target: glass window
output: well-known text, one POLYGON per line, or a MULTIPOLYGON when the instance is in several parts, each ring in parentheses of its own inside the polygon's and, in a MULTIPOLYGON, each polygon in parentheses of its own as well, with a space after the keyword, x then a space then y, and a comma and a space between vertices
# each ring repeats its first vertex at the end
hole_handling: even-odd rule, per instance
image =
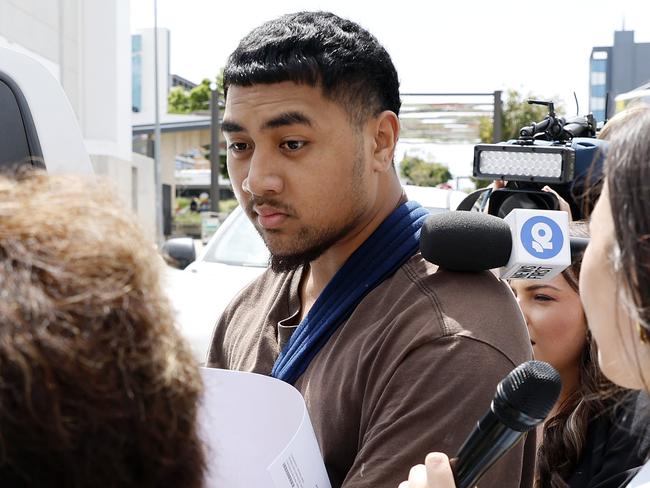
POLYGON ((32 155, 30 151, 28 139, 22 115, 15 95, 11 88, 0 80, 0 109, 0 168, 5 166, 14 167, 14 165, 23 161, 28 161, 32 155))
POLYGON ((592 59, 591 62, 591 72, 601 72, 605 73, 607 70, 607 60, 602 60, 592 59))
POLYGON ((590 100, 590 109, 591 111, 604 110, 605 108, 605 98, 603 97, 592 97, 590 100))
POLYGON ((142 60, 140 53, 134 53, 132 56, 132 112, 140 112, 142 108, 142 60))
POLYGON ((592 71, 591 74, 591 85, 594 86, 601 85, 605 85, 606 83, 606 73, 602 71, 592 71))
POLYGON ((142 40, 142 36, 140 35, 132 35, 132 52, 137 52, 141 51, 142 40))
POLYGON ((597 98, 604 98, 606 95, 606 88, 603 84, 598 86, 592 86, 591 89, 591 97, 597 98))

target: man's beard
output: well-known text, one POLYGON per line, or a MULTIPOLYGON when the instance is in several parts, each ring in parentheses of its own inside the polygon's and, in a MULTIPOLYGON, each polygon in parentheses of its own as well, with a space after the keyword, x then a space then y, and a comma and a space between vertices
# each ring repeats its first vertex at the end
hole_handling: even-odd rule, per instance
POLYGON ((348 224, 338 229, 332 228, 317 231, 305 228, 301 229, 296 237, 296 242, 305 244, 300 250, 290 254, 275 254, 271 251, 269 265, 274 272, 284 272, 294 270, 311 262, 316 260, 329 249, 347 235, 357 225, 358 217, 355 216, 348 224))

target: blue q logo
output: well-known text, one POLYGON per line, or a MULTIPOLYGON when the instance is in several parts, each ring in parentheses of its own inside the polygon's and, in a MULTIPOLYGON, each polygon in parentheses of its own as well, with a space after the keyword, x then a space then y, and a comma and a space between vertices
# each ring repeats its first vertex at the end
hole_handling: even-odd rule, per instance
POLYGON ((533 256, 542 259, 550 259, 556 256, 561 250, 564 243, 564 239, 562 231, 558 224, 553 220, 547 217, 541 216, 534 216, 527 220, 522 226, 520 238, 522 244, 528 253, 533 256))

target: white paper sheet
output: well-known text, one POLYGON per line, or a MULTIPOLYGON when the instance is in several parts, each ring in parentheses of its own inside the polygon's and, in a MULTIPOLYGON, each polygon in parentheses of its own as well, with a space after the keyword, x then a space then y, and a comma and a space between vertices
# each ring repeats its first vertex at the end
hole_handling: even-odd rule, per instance
POLYGON ((206 445, 208 470, 206 480, 206 487, 249 488, 331 488, 322 458, 303 398, 299 392, 289 384, 267 376, 241 372, 206 368, 201 368, 205 391, 199 415, 201 436, 206 445))

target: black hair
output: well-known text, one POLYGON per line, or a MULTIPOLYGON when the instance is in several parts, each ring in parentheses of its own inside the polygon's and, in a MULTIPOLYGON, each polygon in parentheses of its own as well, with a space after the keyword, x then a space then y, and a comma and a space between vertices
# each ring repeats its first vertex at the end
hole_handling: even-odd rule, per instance
POLYGON ((324 96, 339 103, 345 108, 353 122, 360 123, 386 110, 393 111, 397 116, 401 105, 397 72, 389 55, 374 36, 357 24, 328 12, 300 12, 285 15, 259 26, 242 39, 235 51, 230 56, 224 71, 224 92, 227 96, 229 86, 251 86, 257 84, 271 84, 287 81, 322 88, 324 96))

